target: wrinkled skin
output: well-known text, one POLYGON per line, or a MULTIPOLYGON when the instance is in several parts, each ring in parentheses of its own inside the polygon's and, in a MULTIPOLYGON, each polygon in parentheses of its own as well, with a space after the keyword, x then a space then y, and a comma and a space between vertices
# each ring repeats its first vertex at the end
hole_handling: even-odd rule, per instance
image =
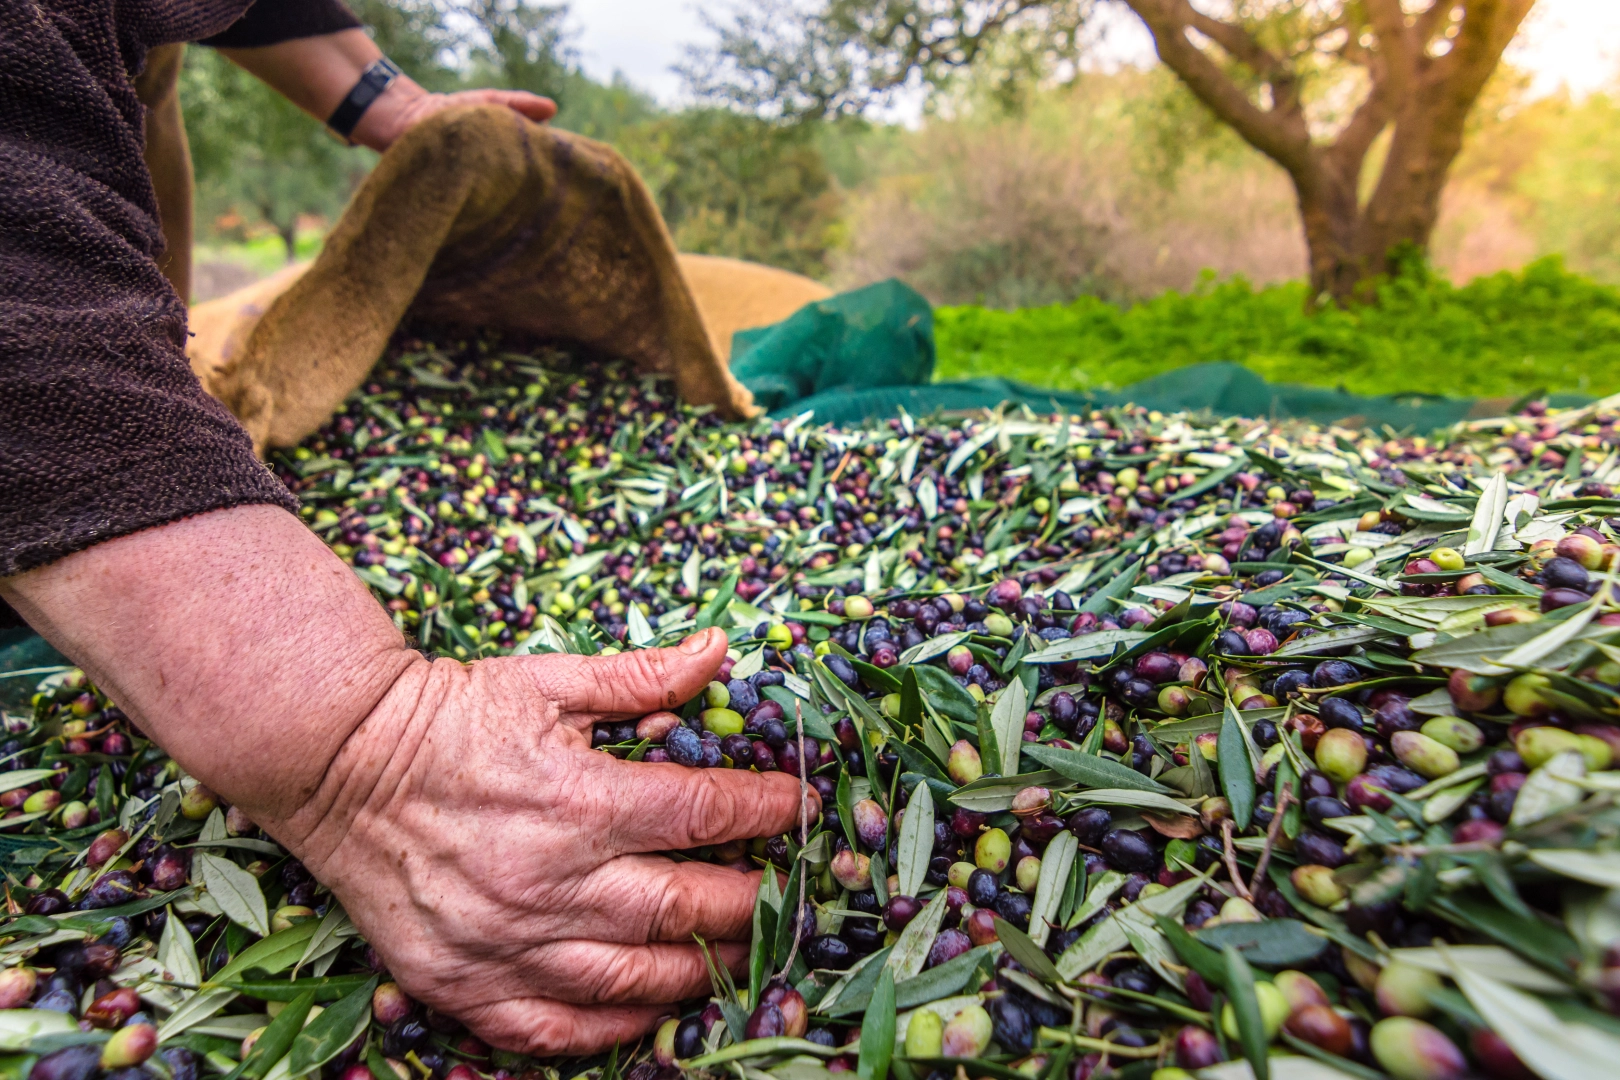
POLYGON ((716 942, 728 966, 744 964, 757 876, 698 862, 675 863, 649 853, 784 831, 798 822, 798 784, 792 777, 621 762, 588 747, 592 723, 674 705, 700 691, 724 656, 724 635, 713 631, 676 650, 591 659, 559 656, 491 659, 467 668, 448 660, 412 666, 342 750, 311 805, 274 829, 345 902, 345 908, 413 997, 458 1016, 490 1043, 533 1050, 598 1048, 636 1036, 669 1011, 660 1005, 704 991, 709 977, 692 935, 716 942))
MULTIPOLYGON (((619 761, 588 747, 591 725, 676 705, 701 692, 724 658, 725 634, 709 630, 672 649, 590 658, 556 655, 430 662, 407 645, 357 577, 292 515, 274 507, 247 506, 200 515, 99 544, 37 570, 0 580, 0 594, 86 672, 185 768, 284 844, 336 895, 408 994, 459 1019, 492 1045, 540 1054, 589 1052, 631 1041, 709 983, 693 933, 717 944, 725 963, 744 964, 758 875, 649 853, 784 832, 800 818, 800 782, 792 776, 619 761)), ((812 787, 808 813, 820 812, 812 787)))

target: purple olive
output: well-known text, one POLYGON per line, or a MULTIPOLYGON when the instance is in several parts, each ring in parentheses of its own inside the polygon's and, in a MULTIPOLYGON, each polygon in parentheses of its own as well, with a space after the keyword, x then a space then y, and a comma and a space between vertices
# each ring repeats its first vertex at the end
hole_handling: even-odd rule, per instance
POLYGON ((915 898, 903 895, 891 896, 883 911, 883 920, 888 929, 898 933, 922 910, 922 904, 915 898))
POLYGON ((1150 872, 1158 866, 1158 855, 1151 843, 1136 831, 1125 829, 1112 829, 1103 836, 1100 846, 1110 865, 1116 869, 1126 872, 1150 872))
POLYGON ((100 1070, 101 1047, 97 1045, 78 1045, 64 1048, 40 1058, 33 1066, 29 1074, 29 1080, 88 1080, 100 1070))
POLYGON ((939 932, 930 948, 925 964, 927 968, 936 967, 953 959, 972 948, 972 942, 962 930, 947 927, 939 932))

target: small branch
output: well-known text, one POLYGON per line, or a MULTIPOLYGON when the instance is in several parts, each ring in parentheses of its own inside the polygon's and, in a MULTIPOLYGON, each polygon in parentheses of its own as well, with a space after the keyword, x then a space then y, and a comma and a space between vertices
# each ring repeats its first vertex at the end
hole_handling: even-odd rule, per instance
MULTIPOLYGON (((795 701, 795 710, 798 723, 799 774, 800 784, 800 842, 801 848, 807 843, 809 826, 806 799, 808 786, 806 777, 804 729, 801 704, 795 701)), ((799 893, 794 915, 794 935, 790 953, 781 968, 781 973, 785 979, 791 969, 800 947, 803 930, 803 912, 806 895, 805 869, 801 866, 799 878, 799 893)))
POLYGON ((1284 787, 1276 806, 1272 820, 1268 828, 1264 846, 1258 859, 1251 881, 1251 891, 1257 892, 1265 880, 1265 874, 1271 859, 1276 839, 1280 831, 1285 813, 1295 800, 1293 792, 1294 785, 1290 783, 1284 787))
POLYGON ((1252 901, 1253 897, 1245 883, 1239 867, 1233 842, 1234 823, 1229 818, 1220 822, 1223 839, 1224 859, 1232 885, 1242 899, 1252 901))

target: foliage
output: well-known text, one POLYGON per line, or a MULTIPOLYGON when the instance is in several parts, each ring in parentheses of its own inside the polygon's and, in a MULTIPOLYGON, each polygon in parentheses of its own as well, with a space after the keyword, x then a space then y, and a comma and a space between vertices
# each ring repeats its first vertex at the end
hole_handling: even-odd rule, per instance
MULTIPOLYGON (((840 235, 842 200, 820 152, 821 132, 810 128, 791 129, 724 110, 698 109, 670 112, 619 75, 604 84, 584 74, 570 40, 567 4, 538 4, 512 0, 463 0, 448 5, 425 0, 361 0, 353 6, 383 49, 412 77, 433 91, 495 86, 550 95, 559 105, 555 126, 614 144, 637 166, 653 191, 677 242, 684 250, 741 257, 821 276, 840 235)), ((208 49, 192 48, 183 78, 182 100, 195 160, 200 219, 270 226, 282 237, 290 260, 294 231, 301 216, 335 217, 375 156, 343 147, 316 122, 208 49)))
POLYGON ((994 85, 979 87, 952 100, 949 115, 937 115, 918 131, 887 130, 884 138, 870 137, 862 158, 868 167, 850 191, 846 245, 834 259, 836 283, 853 284, 899 275, 936 303, 978 303, 1000 308, 1048 304, 1087 294, 1118 302, 1144 298, 1167 288, 1190 288, 1207 266, 1265 283, 1301 276, 1306 260, 1287 178, 1272 164, 1220 126, 1199 126, 1204 112, 1166 69, 1084 75, 1068 87, 1031 93, 1014 113, 1004 111, 994 85))
POLYGON ((1363 394, 1419 392, 1461 396, 1517 396, 1543 390, 1605 394, 1620 390, 1620 291, 1567 271, 1556 257, 1536 261, 1519 273, 1499 273, 1456 287, 1418 265, 1380 285, 1377 306, 1305 313, 1303 281, 1256 289, 1243 279, 1207 280, 1190 292, 1172 291, 1128 308, 1085 296, 1068 304, 1008 312, 976 307, 945 307, 936 311, 940 379, 996 375, 1064 389, 1116 388, 1192 363, 1235 360, 1273 381, 1338 386, 1363 394))
POLYGON ((295 257, 295 236, 300 218, 309 215, 334 216, 376 156, 368 151, 345 146, 288 101, 208 48, 188 49, 180 90, 196 180, 200 215, 206 221, 229 212, 271 227, 282 240, 288 262, 295 257))
MULTIPOLYGON (((1439 198, 1470 110, 1534 0, 1428 0, 1425 5, 1324 0, 1234 0, 1212 15, 1183 0, 1121 0, 1150 32, 1158 55, 1212 115, 1285 169, 1296 189, 1309 257, 1310 301, 1360 299, 1364 284, 1394 269, 1395 252, 1408 243, 1426 251, 1437 219, 1439 198), (1364 194, 1356 183, 1370 165, 1378 178, 1364 194)), ((1102 6, 1097 0, 827 0, 801 7, 788 0, 754 0, 717 26, 718 45, 695 53, 686 75, 696 93, 740 108, 793 117, 862 113, 910 89, 947 90, 975 66, 992 70, 1006 100, 1032 79, 1072 77, 1086 51, 1085 28, 1102 6)))

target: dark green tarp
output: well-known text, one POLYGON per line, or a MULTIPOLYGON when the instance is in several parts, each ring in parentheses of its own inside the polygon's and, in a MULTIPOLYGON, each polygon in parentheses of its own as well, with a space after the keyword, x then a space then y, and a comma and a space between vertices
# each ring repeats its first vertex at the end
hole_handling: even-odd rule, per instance
MULTIPOLYGON (((1475 401, 1417 394, 1367 397, 1318 386, 1270 383, 1237 363, 1193 364, 1115 391, 1076 392, 1047 390, 998 377, 932 383, 935 355, 932 309, 924 297, 893 279, 807 305, 783 322, 734 335, 731 369, 773 415, 783 417, 814 409, 816 421, 843 424, 892 417, 902 408, 912 415, 991 408, 1006 402, 1024 404, 1038 412, 1072 412, 1130 404, 1163 411, 1209 411, 1213 414, 1393 427, 1396 431, 1426 432, 1465 419, 1475 407, 1475 401)), ((1553 395, 1554 405, 1575 405, 1591 399, 1573 395, 1553 395)))

